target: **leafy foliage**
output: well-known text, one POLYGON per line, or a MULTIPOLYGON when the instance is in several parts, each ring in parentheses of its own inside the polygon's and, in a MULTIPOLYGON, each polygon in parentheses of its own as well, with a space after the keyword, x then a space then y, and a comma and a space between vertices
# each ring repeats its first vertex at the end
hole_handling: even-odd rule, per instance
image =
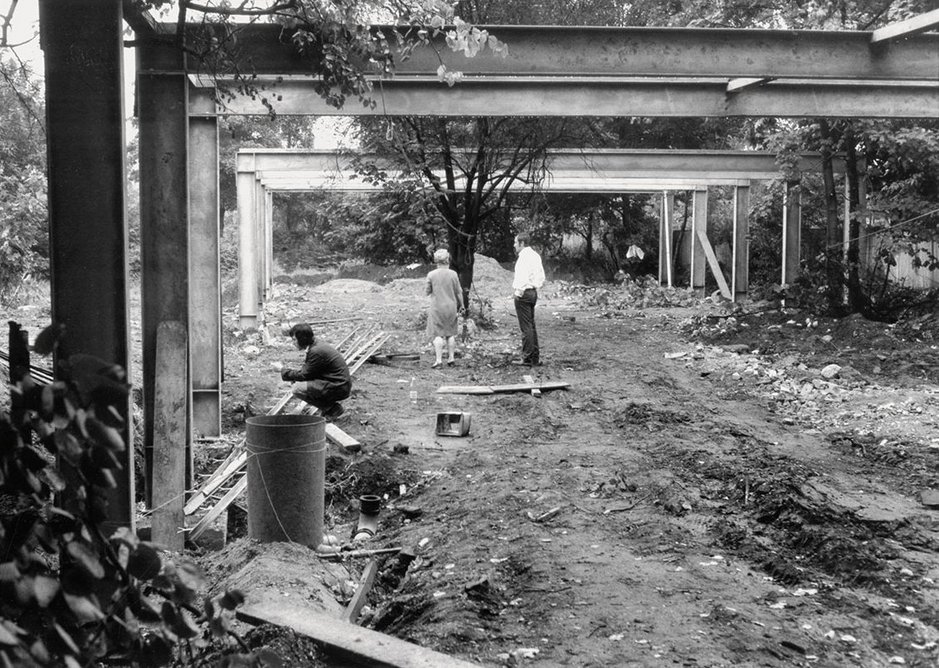
MULTIPOLYGON (((219 643, 248 666, 259 659, 233 642, 229 624, 232 612, 244 599, 236 590, 198 605, 197 599, 205 581, 197 566, 183 559, 172 563, 154 544, 144 541, 126 527, 105 536, 109 492, 115 488, 126 446, 120 434, 124 423, 116 406, 127 403, 129 389, 122 369, 89 355, 74 355, 60 362, 59 380, 48 384, 37 383, 28 372, 28 351, 11 351, 14 380, 10 413, 0 412, 0 556, 0 660, 5 665, 40 666, 83 666, 100 660, 155 667, 172 662, 176 647, 197 648, 211 642, 219 643)), ((46 354, 56 348, 62 328, 52 327, 36 338, 35 349, 46 354)))
POLYGON ((46 226, 47 217, 43 109, 39 84, 25 65, 0 58, 0 304, 9 301, 23 281, 33 277, 42 278, 48 275, 48 240, 46 226))

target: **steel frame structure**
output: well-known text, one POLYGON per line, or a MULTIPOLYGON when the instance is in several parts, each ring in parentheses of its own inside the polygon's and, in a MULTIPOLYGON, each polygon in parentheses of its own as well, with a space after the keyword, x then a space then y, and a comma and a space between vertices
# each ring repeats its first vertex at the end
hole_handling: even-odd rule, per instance
MULTIPOLYGON (((187 386, 217 399, 220 387, 199 387, 199 379, 213 375, 200 365, 221 368, 217 352, 199 350, 194 331, 204 329, 208 338, 220 330, 215 298, 198 301, 218 288, 217 271, 201 271, 218 250, 217 118, 225 113, 254 113, 255 107, 236 99, 229 107, 216 104, 212 90, 193 85, 189 77, 208 77, 179 46, 175 24, 158 24, 129 0, 40 0, 40 29, 46 57, 46 77, 52 309, 53 317, 69 330, 68 352, 93 354, 129 368, 128 281, 121 50, 125 20, 136 31, 140 169, 142 332, 145 451, 152 448, 157 331, 162 323, 181 323, 189 352, 187 386)), ((876 32, 774 31, 651 28, 488 27, 511 47, 509 58, 466 59, 433 45, 401 64, 394 81, 374 80, 379 102, 373 109, 352 105, 342 110, 325 107, 316 100, 286 31, 270 26, 244 27, 237 36, 243 52, 251 54, 256 71, 280 88, 279 113, 328 114, 392 113, 450 115, 823 116, 933 118, 939 115, 939 34, 923 32, 937 24, 933 15, 910 24, 876 32), (467 77, 461 84, 449 89, 434 78, 439 56, 467 77)), ((133 526, 133 466, 126 466, 110 512, 115 522, 133 526)), ((187 406, 187 453, 194 426, 188 394, 167 399, 187 406)))

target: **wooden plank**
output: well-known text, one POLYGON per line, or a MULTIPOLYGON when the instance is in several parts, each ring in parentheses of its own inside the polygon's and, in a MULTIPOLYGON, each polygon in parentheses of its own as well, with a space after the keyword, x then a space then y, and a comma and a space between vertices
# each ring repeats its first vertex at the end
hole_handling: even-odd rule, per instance
POLYGON ((542 391, 556 389, 567 389, 571 384, 564 382, 553 382, 547 381, 542 383, 528 384, 529 383, 490 386, 494 393, 521 392, 531 391, 534 387, 542 391))
POLYGON ((184 510, 186 515, 191 515, 222 485, 245 465, 247 460, 247 454, 243 446, 232 452, 226 460, 196 492, 185 506, 184 510))
POLYGON ((378 569, 378 561, 372 558, 366 566, 355 593, 347 607, 343 613, 342 619, 355 625, 360 613, 366 602, 367 596, 373 585, 378 569))
POLYGON ((325 428, 325 434, 327 439, 345 449, 357 451, 361 448, 361 443, 334 424, 327 421, 325 428))
POLYGON ((165 321, 158 324, 156 338, 156 368, 158 372, 155 380, 152 491, 152 536, 154 541, 172 551, 182 551, 186 542, 182 530, 185 525, 184 507, 186 482, 187 406, 187 331, 180 321, 165 321))
POLYGON ((375 344, 365 350, 350 369, 350 374, 352 374, 356 371, 367 361, 372 358, 377 351, 390 339, 390 335, 381 333, 381 337, 376 340, 375 344))
MULTIPOLYGON (((529 375, 523 375, 523 381, 528 384, 534 385, 534 380, 533 376, 529 375)), ((541 390, 537 388, 533 387, 531 390, 531 395, 535 397, 541 397, 541 390)))
POLYGON ((705 256, 722 294, 727 300, 732 300, 733 296, 729 288, 712 247, 707 237, 706 231, 703 226, 699 226, 696 230, 702 248, 705 256))
POLYGON ((247 486, 247 476, 243 475, 236 483, 194 526, 189 534, 190 540, 195 540, 234 502, 237 497, 243 493, 247 486))
POLYGON ((345 622, 308 609, 279 602, 247 605, 236 611, 236 617, 242 621, 253 624, 269 623, 288 627, 324 646, 329 654, 346 665, 397 668, 437 668, 444 666, 451 668, 479 668, 479 664, 469 662, 425 648, 391 636, 345 622))
POLYGON ((437 389, 437 393, 467 394, 472 395, 484 395, 493 394, 495 390, 490 386, 442 386, 437 389))
POLYGON ((543 390, 564 389, 570 387, 570 383, 548 381, 539 383, 527 383, 493 386, 442 386, 437 389, 437 393, 467 394, 478 395, 513 392, 529 392, 533 389, 543 390))
POLYGON ((890 41, 908 37, 939 27, 939 8, 923 14, 879 28, 873 31, 870 41, 871 45, 884 43, 890 41))

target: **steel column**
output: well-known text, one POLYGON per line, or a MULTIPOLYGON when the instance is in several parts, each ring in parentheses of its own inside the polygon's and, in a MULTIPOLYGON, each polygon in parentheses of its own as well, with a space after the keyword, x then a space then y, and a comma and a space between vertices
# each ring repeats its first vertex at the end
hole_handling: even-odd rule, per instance
POLYGON ((703 228, 703 232, 707 234, 708 212, 708 189, 694 189, 692 207, 692 211, 690 281, 690 286, 699 296, 704 294, 705 288, 705 253, 699 237, 699 229, 703 228))
POLYGON ((660 284, 673 287, 672 242, 672 236, 674 205, 674 193, 666 191, 662 193, 660 224, 659 257, 658 279, 660 284))
MULTIPOLYGON (((127 240, 125 225, 125 161, 122 56, 122 9, 121 0, 41 0, 40 17, 45 67, 52 320, 66 326, 66 337, 56 354, 59 359, 75 353, 89 354, 122 366, 130 374, 129 347, 127 240)), ((109 523, 133 527, 135 495, 130 397, 115 407, 124 423, 121 433, 128 448, 117 456, 124 470, 114 472, 118 484, 109 497, 109 523)))
MULTIPOLYGON (((189 312, 188 145, 188 79, 183 71, 183 54, 173 45, 144 44, 138 45, 138 99, 143 101, 139 106, 141 265, 142 332, 145 415, 145 448, 149 485, 152 471, 155 381, 160 369, 156 368, 156 334, 161 322, 180 322, 186 331, 188 348, 189 312)), ((187 443, 181 444, 182 456, 189 452, 191 429, 187 427, 187 443)), ((189 405, 190 399, 188 395, 177 399, 189 405)), ((192 415, 187 408, 187 426, 192 415)), ((152 497, 152 489, 148 489, 148 502, 152 497)))
POLYGON ((197 437, 219 437, 221 433, 221 387, 222 361, 221 286, 219 264, 219 245, 220 231, 218 127, 217 118, 209 112, 215 107, 211 89, 190 89, 189 141, 190 266, 190 367, 193 414, 192 419, 193 434, 197 437))
POLYGON ((749 246, 749 221, 748 216, 750 187, 746 186, 739 186, 734 189, 733 212, 732 282, 731 289, 735 301, 741 298, 745 298, 748 292, 749 246))
POLYGON ((801 248, 801 187, 798 182, 787 182, 785 188, 783 209, 782 270, 781 283, 786 286, 791 285, 797 280, 800 274, 801 248))
POLYGON ((243 329, 254 328, 257 324, 261 294, 258 290, 258 256, 259 225, 256 219, 257 208, 255 202, 256 188, 254 171, 243 171, 239 169, 236 179, 238 210, 239 240, 239 326, 243 329))

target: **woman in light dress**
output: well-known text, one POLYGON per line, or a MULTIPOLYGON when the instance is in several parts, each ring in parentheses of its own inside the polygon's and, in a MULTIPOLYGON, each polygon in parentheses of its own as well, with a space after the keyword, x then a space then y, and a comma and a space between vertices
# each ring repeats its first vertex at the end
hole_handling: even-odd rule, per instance
POLYGON ((443 352, 445 343, 448 355, 447 366, 454 366, 455 339, 458 329, 458 316, 464 307, 461 287, 457 273, 449 268, 450 255, 446 249, 437 249, 434 254, 434 260, 437 268, 427 274, 426 292, 431 298, 427 319, 427 335, 433 342, 435 358, 432 368, 440 368, 443 363, 443 352))

